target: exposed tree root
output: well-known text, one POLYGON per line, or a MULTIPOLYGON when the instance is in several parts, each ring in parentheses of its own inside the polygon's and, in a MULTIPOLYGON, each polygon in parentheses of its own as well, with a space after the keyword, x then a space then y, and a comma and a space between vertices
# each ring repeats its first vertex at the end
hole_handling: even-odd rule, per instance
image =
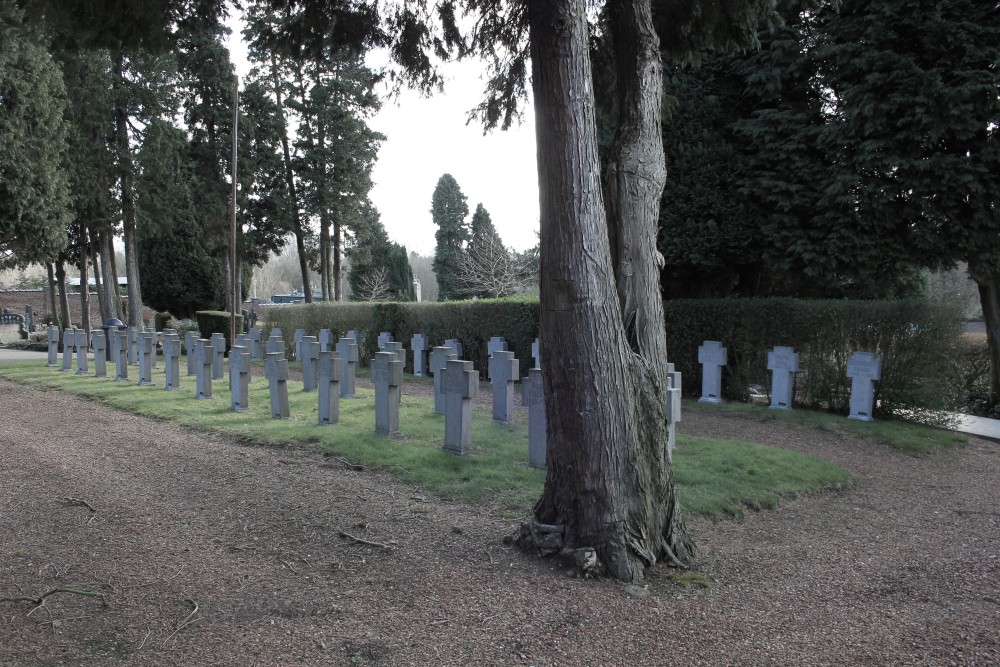
POLYGON ((373 546, 389 550, 396 550, 394 546, 374 541, 367 540, 350 534, 343 531, 339 531, 339 535, 343 537, 351 540, 357 543, 373 546))
POLYGON ((30 602, 37 606, 43 606, 45 599, 54 594, 60 593, 77 595, 100 598, 103 606, 108 607, 108 603, 104 594, 99 592, 79 589, 61 588, 55 588, 44 593, 37 597, 24 596, 20 597, 0 598, 0 602, 30 602))

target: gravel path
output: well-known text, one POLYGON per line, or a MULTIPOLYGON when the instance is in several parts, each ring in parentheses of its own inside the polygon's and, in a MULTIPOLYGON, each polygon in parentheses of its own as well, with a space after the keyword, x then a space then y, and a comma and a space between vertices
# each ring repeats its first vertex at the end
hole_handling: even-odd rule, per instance
POLYGON ((1000 479, 1000 447, 983 441, 918 459, 825 431, 727 415, 685 414, 682 431, 772 442, 831 460, 856 475, 857 487, 844 492, 786 501, 779 509, 719 523, 688 519, 701 551, 697 570, 711 581, 709 588, 682 588, 664 567, 650 573, 647 598, 631 598, 619 582, 572 579, 552 564, 508 549, 500 541, 517 523, 494 507, 453 505, 434 500, 377 472, 357 471, 301 451, 250 447, 120 412, 60 392, 28 389, 0 380, 0 597, 36 596, 59 587, 99 590, 109 602, 71 594, 52 594, 37 611, 27 602, 0 602, 0 666, 64 665, 1000 665, 1000 479))

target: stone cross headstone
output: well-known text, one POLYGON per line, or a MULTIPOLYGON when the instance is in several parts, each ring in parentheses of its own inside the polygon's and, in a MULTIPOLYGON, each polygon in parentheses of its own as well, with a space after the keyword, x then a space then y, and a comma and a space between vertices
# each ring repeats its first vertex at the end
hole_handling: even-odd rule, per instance
POLYGON ((523 404, 528 407, 529 465, 535 468, 546 469, 547 442, 546 437, 546 420, 543 383, 540 369, 536 368, 528 370, 528 376, 522 381, 523 391, 523 404))
POLYGON ((153 384, 152 379, 152 359, 155 352, 155 334, 148 332, 140 332, 138 340, 139 368, 139 380, 137 384, 141 386, 148 386, 153 384))
POLYGON ((77 361, 77 375, 84 375, 89 373, 88 360, 88 349, 89 345, 88 336, 88 332, 82 329, 75 329, 75 345, 77 361))
POLYGON ((384 350, 386 343, 391 342, 395 339, 392 334, 384 331, 379 333, 377 340, 379 351, 384 350))
POLYGON ((727 362, 727 349, 718 341, 706 341, 698 349, 698 360, 702 367, 702 395, 698 402, 714 403, 718 404, 722 403, 721 376, 721 371, 727 362))
POLYGON ((163 346, 165 366, 165 390, 169 391, 173 391, 180 388, 180 376, 179 361, 181 350, 181 342, 178 334, 164 336, 163 346))
POLYGON ((793 402, 794 375, 799 369, 799 356, 792 347, 780 346, 775 346, 768 354, 767 368, 772 371, 771 409, 791 409, 793 402))
POLYGON ((317 363, 320 352, 320 345, 316 337, 310 336, 303 336, 299 346, 301 356, 303 379, 303 391, 309 392, 315 390, 317 381, 317 363))
POLYGON ((340 385, 343 369, 340 358, 334 351, 320 351, 318 362, 318 396, 319 400, 318 413, 318 421, 320 425, 335 424, 339 422, 339 403, 340 385))
POLYGON ((264 368, 265 376, 269 382, 269 390, 272 415, 273 419, 288 419, 290 414, 289 407, 287 386, 288 374, 288 361, 283 358, 283 353, 272 352, 266 355, 264 368))
POLYGON ((29 304, 25 305, 24 328, 27 333, 33 333, 34 331, 33 311, 32 306, 29 304))
MULTIPOLYGON (((383 351, 396 354, 398 360, 404 365, 402 367, 405 371, 406 355, 406 351, 402 344, 403 343, 392 341, 387 342, 383 351)), ((399 398, 401 405, 402 401, 402 393, 401 391, 402 385, 400 385, 399 398)))
POLYGON ((451 359, 442 373, 443 379, 443 391, 445 395, 445 437, 444 450, 459 454, 468 453, 471 449, 472 400, 478 392, 479 373, 474 370, 473 362, 451 359))
POLYGON ((103 330, 99 329, 94 329, 91 334, 91 343, 94 355, 95 377, 106 377, 107 373, 106 368, 106 340, 103 330))
POLYGON ((60 369, 61 372, 68 372, 72 370, 72 365, 73 353, 75 350, 76 338, 75 329, 71 328, 66 328, 63 333, 63 356, 62 365, 60 369))
POLYGON ((249 410, 249 377, 252 366, 249 348, 245 346, 235 346, 230 349, 229 362, 231 401, 231 410, 237 412, 243 412, 249 410))
POLYGON ((185 334, 185 345, 187 364, 187 376, 193 376, 197 374, 196 365, 197 356, 196 358, 197 332, 191 331, 187 331, 185 334))
POLYGON ((196 398, 204 400, 212 398, 212 390, 213 370, 215 353, 210 339, 200 339, 196 347, 197 363, 197 381, 196 398))
POLYGON ((252 327, 249 329, 250 349, 252 359, 263 359, 263 354, 261 344, 261 329, 257 327, 252 327))
POLYGON ((496 351, 508 351, 508 345, 504 337, 494 336, 487 342, 487 347, 488 357, 492 357, 496 351))
POLYGON ((137 365, 139 361, 138 356, 138 338, 139 330, 134 326, 128 326, 126 328, 128 344, 128 365, 137 365))
POLYGON ((235 346, 245 347, 249 352, 250 344, 250 339, 248 333, 238 333, 236 336, 235 346))
POLYGON ((463 355, 463 350, 461 342, 457 339, 446 339, 443 345, 446 347, 450 347, 456 355, 456 359, 461 359, 463 355))
POLYGON ((430 356, 429 371, 434 375, 434 411, 438 414, 445 414, 445 400, 443 392, 443 372, 446 367, 449 360, 457 359, 455 353, 451 347, 443 346, 433 347, 430 356))
POLYGON ((399 395, 402 382, 402 365, 395 352, 385 351, 376 353, 371 368, 372 381, 375 388, 375 412, 376 432, 385 435, 399 432, 399 395))
POLYGON ((156 332, 154 328, 150 327, 145 332, 152 334, 152 341, 151 364, 152 368, 157 368, 157 350, 158 344, 161 339, 161 333, 156 332))
POLYGON ((539 369, 541 368, 540 363, 541 359, 540 344, 540 339, 536 338, 532 344, 532 349, 531 353, 534 360, 534 368, 539 369))
POLYGON ((358 346, 355 340, 349 337, 339 339, 336 350, 342 367, 340 386, 340 396, 343 398, 350 398, 355 396, 355 380, 356 366, 359 359, 358 346))
POLYGON ((354 343, 360 348, 360 337, 359 333, 355 330, 350 330, 346 333, 345 337, 353 339, 354 343))
POLYGON ((514 381, 519 379, 519 362, 510 351, 495 349, 489 361, 488 371, 493 390, 492 395, 492 416, 495 423, 509 423, 513 421, 514 411, 514 381))
POLYGON ((47 366, 54 367, 58 365, 59 328, 53 324, 48 327, 48 351, 47 366))
POLYGON ((411 349, 413 352, 413 363, 414 375, 417 377, 424 377, 426 373, 426 367, 428 346, 426 336, 421 333, 415 333, 411 339, 411 349))
POLYGON ((324 328, 319 331, 318 339, 320 346, 320 353, 333 351, 333 335, 331 330, 327 328, 324 328))
POLYGON ((881 379, 881 362, 874 353, 857 351, 848 360, 846 374, 852 381, 849 419, 872 421, 874 397, 874 382, 881 379))
POLYGON ((283 359, 285 355, 285 344, 280 329, 272 329, 266 344, 266 354, 279 353, 283 359))
POLYGON ((296 329, 293 334, 294 342, 294 361, 302 361, 302 355, 301 346, 302 340, 305 335, 305 329, 296 329))
POLYGON ((126 330, 122 328, 116 329, 113 328, 109 330, 113 338, 113 357, 116 369, 115 378, 116 382, 128 381, 128 335, 126 330))
POLYGON ((682 374, 676 371, 674 363, 667 363, 667 376, 668 386, 666 391, 665 414, 668 432, 667 445, 667 452, 668 460, 672 460, 672 452, 676 445, 676 426, 681 420, 682 374))

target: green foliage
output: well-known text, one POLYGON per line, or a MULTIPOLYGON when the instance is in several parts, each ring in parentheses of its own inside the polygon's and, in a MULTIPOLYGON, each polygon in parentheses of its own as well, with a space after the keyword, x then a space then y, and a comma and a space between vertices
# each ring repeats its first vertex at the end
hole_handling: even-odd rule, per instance
POLYGON ((794 347, 800 355, 800 372, 797 377, 795 399, 798 406, 829 410, 846 414, 849 404, 850 382, 845 374, 848 357, 858 350, 874 352, 882 359, 882 378, 876 385, 876 412, 934 420, 934 411, 951 409, 961 404, 961 394, 949 379, 963 326, 960 309, 954 305, 923 301, 867 302, 829 301, 803 301, 786 299, 728 300, 678 300, 665 302, 670 359, 684 375, 684 389, 687 396, 700 394, 700 367, 697 361, 697 350, 704 340, 720 340, 728 349, 728 363, 723 372, 723 395, 731 399, 748 400, 751 383, 770 389, 769 373, 766 368, 767 351, 778 345, 794 347))
POLYGON ((22 25, 19 11, 5 4, 0 11, 0 267, 25 266, 32 262, 51 260, 67 245, 66 225, 69 221, 69 188, 63 161, 67 148, 67 130, 64 118, 66 95, 60 70, 47 51, 42 37, 22 25))
MULTIPOLYGON (((222 333, 225 337, 227 349, 231 348, 233 343, 230 337, 230 329, 231 313, 223 311, 197 311, 196 316, 197 324, 202 338, 210 339, 213 333, 222 333)), ((237 334, 242 333, 244 325, 242 315, 236 314, 236 328, 237 334)))
POLYGON ((467 200, 454 177, 449 174, 445 174, 440 177, 433 194, 431 211, 433 222, 437 225, 434 270, 437 279, 439 300, 444 301, 463 298, 464 294, 455 277, 461 270, 461 258, 465 250, 464 245, 470 238, 470 231, 465 219, 469 211, 467 200))
POLYGON ((830 463, 789 450, 740 441, 683 436, 678 436, 678 446, 674 453, 673 468, 681 504, 685 510, 717 519, 727 516, 742 517, 744 508, 756 510, 774 509, 782 498, 829 488, 840 488, 853 482, 850 475, 844 470, 830 463))
POLYGON ((330 303, 260 308, 262 329, 266 332, 271 327, 281 328, 287 344, 291 341, 294 330, 300 328, 314 334, 322 328, 330 328, 339 338, 349 330, 358 330, 360 338, 360 352, 363 360, 370 359, 377 350, 377 336, 382 331, 388 331, 407 348, 414 333, 423 333, 432 345, 441 345, 445 339, 457 339, 463 344, 464 358, 475 362, 476 369, 485 377, 487 353, 486 344, 492 336, 503 335, 508 342, 509 348, 521 362, 522 368, 526 370, 531 363, 531 345, 538 334, 538 300, 527 296, 504 299, 446 303, 330 303))
POLYGON ((390 241, 378 211, 368 202, 365 207, 364 224, 356 227, 355 242, 347 253, 351 263, 348 275, 352 300, 367 301, 411 301, 415 299, 413 288, 413 277, 405 247, 390 241))
POLYGON ((162 331, 170 326, 169 324, 173 318, 169 312, 158 312, 154 314, 154 327, 156 331, 162 331))

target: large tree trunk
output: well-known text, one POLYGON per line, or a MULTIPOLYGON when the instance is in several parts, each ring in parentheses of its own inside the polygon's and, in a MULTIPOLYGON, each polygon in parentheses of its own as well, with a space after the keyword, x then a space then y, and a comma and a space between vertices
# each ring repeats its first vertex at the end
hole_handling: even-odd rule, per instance
POLYGON ((322 299, 328 302, 332 300, 330 274, 330 225, 328 212, 325 206, 320 209, 320 241, 319 245, 320 259, 320 278, 322 299))
POLYGON ((51 305, 51 314, 56 325, 61 330, 63 329, 65 320, 61 320, 57 305, 56 275, 53 266, 52 262, 47 262, 46 265, 49 284, 49 297, 51 305))
POLYGON ((136 220, 133 193, 133 173, 125 95, 124 62, 124 54, 120 52, 117 57, 114 72, 114 83, 117 93, 115 112, 115 133, 119 153, 120 191, 122 210, 123 234, 126 269, 128 303, 128 324, 135 326, 142 326, 142 303, 136 242, 136 220))
MULTIPOLYGON (((610 575, 630 582, 642 579, 645 568, 666 557, 681 564, 691 556, 691 544, 677 530, 675 493, 667 451, 667 428, 664 416, 665 378, 664 357, 647 362, 630 344, 616 282, 601 191, 585 0, 553 0, 530 3, 529 18, 541 215, 541 291, 540 318, 548 445, 548 472, 543 495, 535 509, 535 521, 521 530, 521 542, 570 555, 581 569, 605 570, 610 575)), ((625 299, 636 305, 629 327, 634 343, 644 353, 638 332, 654 327, 638 317, 653 317, 647 295, 625 299)), ((631 250, 636 262, 650 250, 636 247, 631 250)), ((630 235, 645 243, 645 229, 630 235)), ((638 4, 648 15, 648 2, 638 4)))
POLYGON ((69 312, 69 304, 67 292, 66 275, 65 266, 62 260, 57 260, 55 267, 55 271, 56 283, 58 287, 58 296, 61 325, 63 329, 68 328, 73 325, 69 312))
POLYGON ((110 317, 104 309, 106 301, 104 294, 104 289, 99 262, 99 251, 96 232, 92 232, 89 245, 89 257, 94 276, 96 296, 97 295, 100 317, 99 325, 104 323, 110 317))
POLYGON ((332 244, 333 260, 333 266, 332 270, 334 283, 335 297, 338 302, 344 300, 344 288, 342 260, 343 240, 343 235, 342 226, 338 215, 334 220, 333 225, 333 240, 332 244))
POLYGON ((80 227, 79 253, 80 293, 81 315, 81 327, 88 333, 91 329, 90 323, 89 284, 89 272, 88 268, 89 262, 88 254, 87 250, 89 243, 86 224, 81 222, 80 227))
POLYGON ((977 285, 979 293, 987 336, 987 343, 990 355, 990 408, 996 408, 1000 403, 1000 287, 996 276, 987 272, 974 272, 969 271, 977 285))
POLYGON ((115 257, 112 239, 113 234, 110 229, 104 229, 98 237, 101 276, 104 288, 101 307, 102 317, 123 320, 123 310, 117 280, 115 265, 115 257))

